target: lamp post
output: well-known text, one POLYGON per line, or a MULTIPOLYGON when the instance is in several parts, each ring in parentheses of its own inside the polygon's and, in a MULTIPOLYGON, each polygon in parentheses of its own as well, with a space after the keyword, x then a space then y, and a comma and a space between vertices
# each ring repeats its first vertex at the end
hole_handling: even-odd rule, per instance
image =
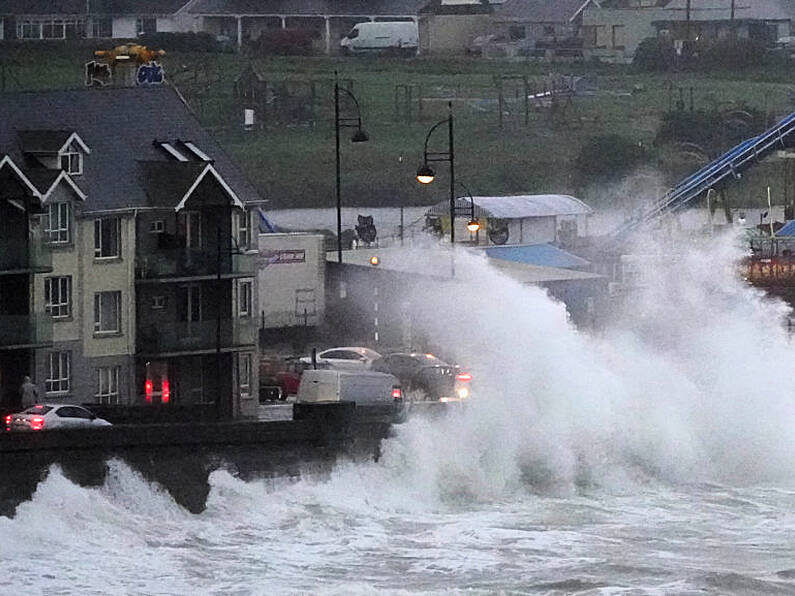
MULTIPOLYGON (((472 234, 477 234, 481 226, 479 221, 475 215, 475 206, 473 194, 463 182, 458 181, 458 183, 465 191, 468 195, 470 200, 470 215, 468 223, 466 225, 467 230, 472 234)), ((474 244, 478 244, 477 236, 475 236, 474 244)))
POLYGON ((335 71, 334 90, 335 118, 336 176, 336 198, 337 232, 337 244, 338 262, 342 264, 342 247, 341 232, 342 234, 341 195, 340 154, 340 128, 357 128, 350 141, 354 143, 369 141, 369 137, 362 128, 361 113, 359 104, 352 92, 339 86, 337 70, 335 71), (340 118, 340 91, 344 92, 353 100, 357 114, 355 118, 340 118))
MULTIPOLYGON (((430 184, 435 178, 435 173, 429 163, 433 162, 448 162, 450 166, 450 196, 449 201, 451 254, 454 250, 455 236, 455 178, 454 155, 454 122, 452 108, 452 102, 448 102, 448 118, 434 124, 427 134, 424 143, 423 162, 417 170, 416 179, 423 184, 430 184), (448 124, 448 152, 428 152, 428 143, 431 136, 436 129, 444 124, 448 124)), ((451 274, 455 277, 455 263, 453 258, 451 262, 451 274)))

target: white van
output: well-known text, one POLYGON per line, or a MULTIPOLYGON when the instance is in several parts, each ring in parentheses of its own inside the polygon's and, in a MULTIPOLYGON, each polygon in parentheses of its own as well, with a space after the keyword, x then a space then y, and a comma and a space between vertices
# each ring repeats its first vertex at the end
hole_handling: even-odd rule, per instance
POLYGON ((310 369, 303 372, 297 394, 297 402, 312 403, 323 402, 352 401, 359 405, 376 405, 401 404, 403 400, 402 390, 398 379, 390 374, 365 370, 359 371, 327 369, 310 369))
POLYGON ((340 42, 342 52, 346 54, 354 53, 397 51, 404 54, 416 55, 418 48, 418 26, 416 22, 410 21, 391 21, 389 22, 364 22, 356 24, 353 28, 340 42))

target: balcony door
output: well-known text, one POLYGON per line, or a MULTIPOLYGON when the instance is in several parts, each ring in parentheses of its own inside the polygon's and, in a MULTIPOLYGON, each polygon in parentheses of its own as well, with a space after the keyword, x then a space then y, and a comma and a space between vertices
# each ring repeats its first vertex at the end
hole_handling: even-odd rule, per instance
POLYGON ((201 300, 201 286, 196 284, 179 286, 178 291, 178 316, 182 324, 183 337, 187 340, 198 338, 201 336, 202 307, 201 300))

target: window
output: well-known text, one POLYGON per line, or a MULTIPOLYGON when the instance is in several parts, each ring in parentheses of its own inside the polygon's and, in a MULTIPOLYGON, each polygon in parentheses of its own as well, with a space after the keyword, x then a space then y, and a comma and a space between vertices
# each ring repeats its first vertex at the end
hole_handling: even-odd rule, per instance
POLYGON ((166 299, 164 295, 152 296, 152 309, 164 309, 166 304, 166 299))
POLYGON ((41 39, 42 35, 42 27, 40 22, 23 21, 17 24, 17 35, 19 39, 41 39))
POLYGON ((612 47, 615 49, 624 49, 625 45, 624 32, 626 28, 622 25, 614 25, 612 28, 612 47))
POLYGON ((525 26, 521 25, 513 25, 509 27, 509 36, 511 40, 518 40, 526 38, 526 31, 525 26))
POLYGON ((95 293, 94 298, 94 333, 120 333, 120 307, 121 291, 111 291, 95 293))
POLYGON ((112 405, 116 405, 120 403, 119 386, 119 375, 120 367, 116 366, 112 367, 102 367, 97 369, 97 380, 95 396, 97 403, 112 405))
POLYGON ((298 320, 305 325, 307 325, 310 319, 316 315, 316 304, 315 289, 297 289, 295 292, 295 314, 298 320))
POLYGON ((156 18, 137 18, 137 35, 142 35, 146 34, 155 33, 157 29, 156 24, 156 18))
POLYGON ((239 315, 241 317, 250 317, 252 313, 252 306, 253 284, 252 280, 244 280, 239 282, 238 289, 239 315))
POLYGON ((92 20, 91 29, 92 37, 97 38, 112 38, 112 22, 111 18, 96 18, 92 20))
POLYGON ((250 244, 249 212, 246 209, 240 212, 236 212, 237 226, 237 235, 238 247, 241 249, 247 249, 250 244))
POLYGON ((48 217, 46 233, 49 242, 54 243, 66 243, 70 242, 70 204, 66 202, 53 203, 48 206, 48 217))
POLYGON ((63 318, 71 316, 71 276, 61 276, 59 277, 50 277, 45 279, 45 311, 54 318, 63 318))
POLYGON ((111 258, 120 256, 120 218, 95 219, 94 250, 94 254, 95 258, 111 258))
POLYGON ((71 151, 61 154, 60 159, 61 169, 72 175, 78 175, 82 174, 82 153, 75 151, 71 151))
POLYGON ((555 27, 552 25, 545 25, 543 28, 543 35, 547 37, 551 37, 555 36, 555 27))
POLYGON ((150 224, 150 233, 163 233, 165 230, 165 224, 164 220, 153 220, 150 224))
POLYGON ((42 35, 44 39, 64 39, 65 37, 64 21, 47 21, 42 23, 42 35))
POLYGON ((195 249, 201 248, 202 244, 201 239, 201 213, 196 211, 184 211, 179 215, 178 222, 179 230, 178 235, 184 239, 186 248, 195 249))
POLYGON ((182 286, 178 288, 178 301, 177 303, 178 317, 180 321, 202 321, 201 296, 201 286, 197 285, 190 285, 188 286, 182 286))
POLYGON ((47 363, 47 377, 45 381, 45 389, 47 394, 59 394, 68 393, 70 389, 70 383, 71 353, 67 351, 62 352, 50 352, 47 363))
POLYGON ((251 354, 240 354, 238 361, 238 371, 239 387, 241 398, 248 398, 251 393, 250 389, 251 383, 251 354))

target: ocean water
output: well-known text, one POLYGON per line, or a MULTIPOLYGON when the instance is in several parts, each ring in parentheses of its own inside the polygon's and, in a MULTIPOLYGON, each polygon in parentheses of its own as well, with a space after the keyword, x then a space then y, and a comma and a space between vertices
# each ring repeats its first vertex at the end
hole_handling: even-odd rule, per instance
POLYGON ((79 488, 55 467, 13 518, 0 518, 0 569, 7 594, 762 594, 795 594, 795 387, 790 378, 795 359, 783 322, 790 308, 744 285, 733 265, 742 253, 733 237, 723 237, 701 246, 680 246, 680 255, 648 270, 645 289, 598 331, 585 333, 570 326, 563 307, 539 289, 518 285, 494 272, 483 259, 463 254, 457 257, 457 274, 477 283, 420 288, 426 329, 472 371, 474 397, 469 405, 440 418, 413 417, 385 442, 378 463, 340 463, 330 474, 245 481, 221 470, 212 473, 207 510, 195 516, 180 508, 162 488, 145 480, 122 461, 113 461, 103 487, 79 488))

